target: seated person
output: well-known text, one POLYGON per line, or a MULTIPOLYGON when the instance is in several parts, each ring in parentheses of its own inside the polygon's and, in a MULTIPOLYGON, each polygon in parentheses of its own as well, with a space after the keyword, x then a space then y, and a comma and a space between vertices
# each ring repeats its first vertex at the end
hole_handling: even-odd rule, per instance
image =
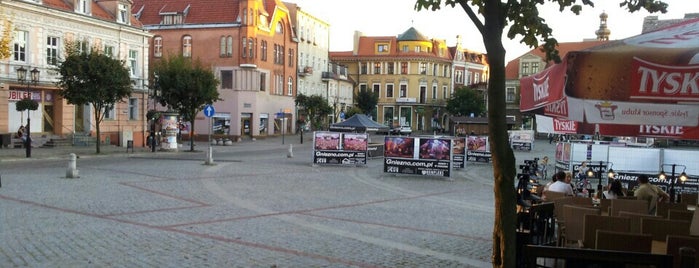
POLYGON ((572 176, 567 176, 565 172, 561 171, 559 171, 553 176, 556 176, 557 181, 548 186, 549 187, 545 190, 548 192, 558 192, 563 193, 567 196, 573 196, 574 194, 572 187, 570 184, 571 180, 572 180, 572 176))

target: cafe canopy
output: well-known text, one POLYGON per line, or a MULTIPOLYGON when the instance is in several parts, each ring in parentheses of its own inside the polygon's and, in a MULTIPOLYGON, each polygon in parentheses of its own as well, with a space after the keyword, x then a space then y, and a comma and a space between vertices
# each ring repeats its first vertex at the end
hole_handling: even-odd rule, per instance
POLYGON ((347 120, 337 123, 331 125, 329 129, 330 131, 349 132, 372 132, 381 131, 388 132, 388 127, 370 119, 369 117, 363 114, 355 114, 347 120))
POLYGON ((561 63, 553 65, 539 73, 520 79, 521 91, 520 111, 529 112, 554 118, 570 132, 581 134, 599 134, 613 136, 636 136, 699 140, 699 18, 683 21, 658 30, 578 51, 571 51, 564 56, 561 63))

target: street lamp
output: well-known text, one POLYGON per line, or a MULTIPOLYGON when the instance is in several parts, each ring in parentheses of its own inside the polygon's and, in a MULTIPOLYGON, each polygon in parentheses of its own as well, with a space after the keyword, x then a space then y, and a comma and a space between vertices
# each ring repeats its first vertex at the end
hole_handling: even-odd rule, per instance
POLYGON ((603 186, 602 185, 601 180, 602 182, 602 178, 603 168, 605 168, 606 169, 608 165, 611 165, 607 172, 607 175, 608 179, 612 179, 616 176, 611 166, 613 166, 613 163, 609 162, 599 161, 599 164, 592 164, 592 162, 587 166, 589 167, 586 173, 587 177, 592 178, 596 175, 598 179, 597 192, 598 195, 601 199, 601 194, 603 186), (597 168, 598 170, 596 173, 593 168, 597 168))
MULTIPOLYGON (((36 67, 29 71, 31 75, 30 80, 31 81, 27 81, 27 71, 28 70, 21 66, 16 69, 17 74, 18 82, 22 85, 26 84, 26 99, 33 100, 30 93, 30 84, 35 86, 38 84, 40 71, 36 67)), ((32 142, 31 140, 30 117, 29 113, 31 109, 27 109, 27 124, 25 128, 27 135, 26 140, 25 138, 26 157, 29 158, 31 157, 31 146, 32 142)))
POLYGON ((151 86, 151 96, 150 96, 153 101, 152 113, 149 119, 151 120, 150 129, 149 142, 150 140, 151 153, 156 151, 156 119, 157 102, 159 95, 159 78, 156 73, 154 76, 154 85, 151 86))
POLYGON ((671 183, 669 192, 670 198, 670 202, 673 203, 676 201, 675 192, 674 186, 677 178, 675 177, 676 167, 679 166, 684 168, 682 172, 679 177, 679 178, 683 184, 687 179, 688 178, 686 172, 685 174, 686 168, 686 166, 678 164, 662 164, 661 167, 661 171, 659 175, 659 179, 664 181, 667 177, 664 171, 664 166, 671 166, 671 179, 670 183, 671 183))

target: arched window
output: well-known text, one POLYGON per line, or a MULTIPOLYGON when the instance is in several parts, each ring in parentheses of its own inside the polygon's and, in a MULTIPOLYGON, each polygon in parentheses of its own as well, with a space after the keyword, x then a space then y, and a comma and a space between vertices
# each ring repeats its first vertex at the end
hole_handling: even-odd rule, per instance
POLYGON ((226 42, 226 38, 225 36, 221 36, 220 39, 220 57, 225 57, 226 55, 226 48, 227 50, 226 42))
POLYGON ((287 89, 287 94, 288 96, 292 96, 293 92, 293 82, 292 77, 290 77, 288 78, 287 89))
POLYGON ((192 55, 192 37, 188 35, 185 35, 182 40, 182 52, 183 57, 191 57, 192 55))
POLYGON ((155 36, 153 40, 153 53, 154 57, 162 57, 162 37, 160 36, 155 36))
POLYGON ((233 38, 232 36, 228 36, 226 42, 227 42, 226 47, 226 55, 229 57, 233 56, 232 55, 233 47, 233 38))
POLYGON ((278 22, 276 26, 276 33, 282 34, 284 33, 283 28, 283 24, 282 22, 278 22))

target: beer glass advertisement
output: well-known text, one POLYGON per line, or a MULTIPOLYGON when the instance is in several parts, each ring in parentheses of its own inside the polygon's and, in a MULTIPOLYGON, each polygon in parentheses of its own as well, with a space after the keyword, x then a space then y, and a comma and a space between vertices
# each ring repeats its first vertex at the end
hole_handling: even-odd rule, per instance
POLYGON ((466 161, 471 162, 479 162, 490 163, 492 156, 489 150, 488 137, 486 136, 467 136, 467 148, 466 161))
POLYGON ((452 145, 452 140, 449 138, 430 138, 408 137, 398 137, 386 136, 384 144, 385 148, 384 155, 384 172, 387 173, 450 177, 451 173, 452 145))
POLYGON ((368 134, 364 133, 349 133, 327 132, 314 132, 313 157, 313 163, 318 164, 347 165, 363 165, 367 163, 368 134))
POLYGON ((452 157, 452 162, 453 168, 456 168, 461 169, 465 167, 465 162, 466 144, 466 139, 463 137, 456 137, 451 140, 453 140, 452 157))

